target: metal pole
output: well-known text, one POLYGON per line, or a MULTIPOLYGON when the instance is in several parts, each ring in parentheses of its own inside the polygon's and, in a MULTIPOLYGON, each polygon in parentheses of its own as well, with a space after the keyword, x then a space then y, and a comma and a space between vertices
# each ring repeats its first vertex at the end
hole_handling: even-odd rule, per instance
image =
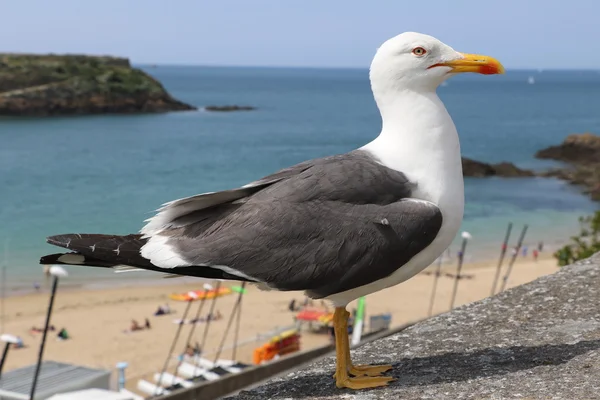
POLYGON ((468 239, 465 237, 463 240, 459 257, 456 275, 451 299, 450 308, 450 309, 454 309, 455 300, 457 292, 458 286, 459 281, 465 254, 466 247, 468 239))
POLYGON ((154 396, 158 395, 160 390, 160 385, 162 385, 162 379, 165 372, 167 368, 171 357, 177 342, 186 318, 191 306, 194 299, 192 297, 188 302, 185 309, 184 313, 183 313, 181 322, 178 326, 174 339, 171 345, 166 359, 163 367, 161 370, 158 381, 157 380, 154 396))
POLYGON ((501 267, 506 253, 508 241, 509 240, 513 224, 510 222, 507 229, 503 243, 499 260, 496 271, 490 295, 493 296, 495 292, 500 275, 501 271, 501 267))
POLYGON ((2 273, 1 288, 2 292, 0 302, 0 332, 4 333, 5 317, 5 308, 6 286, 6 275, 8 263, 8 251, 9 239, 6 239, 4 245, 4 259, 2 269, 2 273))
POLYGON ((524 226, 520 236, 518 242, 515 253, 513 254, 509 263, 508 268, 506 274, 503 278, 503 281, 499 292, 501 292, 505 290, 507 283, 509 277, 512 270, 514 264, 521 248, 522 244, 528 228, 528 224, 524 225, 524 226))
POLYGON ((206 295, 200 301, 200 303, 196 313, 186 341, 185 346, 179 361, 175 369, 175 372, 173 377, 172 384, 175 384, 175 378, 177 378, 179 374, 179 369, 183 363, 184 359, 183 360, 183 355, 185 354, 187 349, 190 344, 197 324, 206 300, 206 295))
POLYGON ((7 342, 3 351, 2 357, 0 361, 0 377, 1 377, 3 369, 4 364, 7 358, 10 347, 12 343, 11 342, 7 342))
POLYGON ((240 311, 240 307, 244 290, 243 291, 246 282, 242 282, 242 289, 239 293, 238 297, 232 309, 232 314, 231 314, 223 336, 217 352, 214 358, 214 364, 216 365, 219 358, 221 354, 227 337, 230 329, 233 323, 234 319, 240 311))
POLYGON ((5 316, 5 308, 6 286, 6 275, 7 267, 5 264, 2 268, 1 291, 2 291, 1 295, 0 304, 0 332, 4 334, 5 316))
MULTIPOLYGON (((215 295, 212 300, 209 312, 204 329, 203 335, 200 348, 201 352, 198 358, 202 358, 202 354, 204 351, 209 328, 213 319, 214 311, 221 286, 221 281, 217 281, 215 291, 215 295)), ((196 377, 200 367, 199 366, 200 360, 196 361, 193 374, 195 378, 196 377)))
POLYGON ((428 316, 431 317, 432 315, 435 298, 437 287, 438 280, 440 276, 441 272, 441 268, 443 256, 443 253, 438 259, 438 263, 435 274, 434 279, 433 287, 432 291, 428 313, 428 316))
POLYGON ((30 393, 30 400, 34 400, 34 397, 41 366, 47 335, 48 330, 56 292, 57 290, 59 278, 58 276, 53 276, 53 280, 50 300, 47 312, 45 324, 42 339, 39 350, 37 362, 30 393))
POLYGON ((116 366, 118 370, 118 390, 121 391, 119 390, 125 389, 126 379, 125 374, 125 370, 128 366, 128 362, 118 362, 116 366))
MULTIPOLYGON (((239 333, 241 320, 242 310, 242 303, 240 303, 237 311, 236 326, 234 333, 234 340, 232 352, 232 360, 236 362, 236 355, 237 349, 239 342, 239 333)), ((242 287, 243 291, 245 290, 245 286, 246 282, 242 282, 242 287)))

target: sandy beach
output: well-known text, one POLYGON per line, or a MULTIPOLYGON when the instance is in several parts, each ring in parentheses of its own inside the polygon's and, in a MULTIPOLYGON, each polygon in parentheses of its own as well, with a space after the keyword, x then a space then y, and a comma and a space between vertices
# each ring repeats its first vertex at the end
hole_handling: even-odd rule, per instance
MULTIPOLYGON (((59 290, 51 323, 56 327, 56 331, 50 332, 45 353, 45 360, 63 361, 93 367, 114 369, 116 362, 126 361, 130 364, 127 373, 128 388, 135 388, 137 380, 142 377, 150 380, 153 373, 161 369, 177 328, 174 320, 182 316, 187 303, 170 300, 169 294, 202 289, 202 283, 178 283, 178 279, 170 279, 168 285, 138 286, 134 285, 116 288, 59 290), (151 329, 126 333, 133 318, 143 325, 145 318, 149 318, 151 329), (174 315, 152 316, 158 306, 166 303, 174 310, 174 315), (71 339, 62 342, 55 335, 63 327, 67 329, 71 339)), ((9 370, 34 363, 42 333, 29 333, 32 326, 42 328, 49 297, 49 289, 45 287, 38 293, 14 296, 6 298, 5 332, 20 336, 27 347, 11 351, 4 370, 9 370)), ((434 265, 408 281, 367 297, 367 316, 382 313, 391 313, 393 327, 426 317, 433 284, 434 265)), ((250 286, 243 298, 240 340, 249 340, 274 329, 293 325, 293 314, 287 308, 293 298, 302 303, 304 297, 300 292, 263 292, 250 286)), ((489 296, 497 261, 491 260, 465 265, 463 271, 465 278, 460 280, 456 305, 472 302, 489 296)), ((557 271, 556 261, 548 253, 544 253, 537 262, 520 257, 515 264, 507 287, 513 287, 557 271)), ((222 319, 212 322, 204 349, 207 359, 219 345, 237 294, 219 297, 215 309, 223 315, 222 319)), ((455 273, 455 264, 445 264, 438 283, 434 314, 448 311, 454 280, 445 274, 455 273)), ((324 334, 302 333, 302 348, 307 349, 327 343, 328 339, 324 334)), ((264 342, 253 341, 237 349, 237 360, 251 364, 253 349, 264 342)), ((175 353, 181 353, 191 325, 185 325, 175 353)), ((205 324, 196 325, 194 341, 201 342, 205 324)), ((231 358, 231 350, 226 350, 220 357, 231 358)), ((205 317, 209 310, 207 302, 202 313, 205 317)), ((225 345, 232 345, 232 331, 225 345)), ((196 306, 192 306, 190 317, 196 312, 196 306)), ((224 284, 231 287, 236 282, 224 284)))

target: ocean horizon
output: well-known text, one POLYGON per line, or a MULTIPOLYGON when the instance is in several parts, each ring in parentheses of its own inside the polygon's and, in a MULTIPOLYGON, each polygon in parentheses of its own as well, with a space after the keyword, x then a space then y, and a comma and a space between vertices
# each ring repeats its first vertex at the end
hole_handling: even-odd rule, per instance
MULTIPOLYGON (((166 201, 199 193, 237 187, 282 168, 313 158, 349 151, 373 139, 380 132, 380 118, 369 88, 368 69, 348 68, 237 67, 141 65, 133 63, 158 79, 175 98, 196 106, 235 104, 258 107, 253 111, 218 113, 196 111, 138 115, 105 115, 41 118, 0 118, 0 185, 4 189, 0 201, 0 265, 6 265, 9 288, 29 287, 43 279, 38 257, 61 249, 45 244, 45 236, 70 232, 123 234, 137 232, 153 211, 166 201)), ((561 142, 569 133, 600 132, 600 72, 593 70, 530 70, 514 69, 501 76, 456 76, 438 90, 459 131, 463 156, 490 163, 508 160, 520 167, 542 171, 558 164, 533 158, 537 150, 561 142)), ((542 240, 550 252, 579 230, 577 218, 599 208, 579 188, 552 178, 465 178, 466 209, 462 229, 474 235, 467 250, 467 260, 483 259, 498 254, 507 224, 513 222, 512 245, 524 224, 530 225, 525 242, 532 247, 542 240)), ((72 281, 96 282, 113 280, 115 275, 102 269, 69 267, 72 281)), ((459 237, 450 249, 453 254, 458 250, 459 237)))

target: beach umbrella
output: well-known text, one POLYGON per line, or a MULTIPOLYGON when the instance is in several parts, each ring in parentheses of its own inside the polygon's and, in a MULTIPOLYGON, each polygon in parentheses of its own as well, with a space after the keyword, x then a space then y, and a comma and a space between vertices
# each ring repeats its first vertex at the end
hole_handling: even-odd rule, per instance
POLYGON ((235 292, 240 293, 246 293, 246 289, 240 286, 232 286, 230 289, 235 292))
POLYGON ((37 362, 30 393, 30 400, 34 399, 38 379, 41 367, 45 345, 54 303, 55 296, 58 286, 59 277, 67 277, 68 275, 67 271, 63 268, 57 265, 53 265, 49 270, 50 275, 53 277, 53 281, 52 286, 49 304, 47 311, 41 344, 39 349, 37 362))

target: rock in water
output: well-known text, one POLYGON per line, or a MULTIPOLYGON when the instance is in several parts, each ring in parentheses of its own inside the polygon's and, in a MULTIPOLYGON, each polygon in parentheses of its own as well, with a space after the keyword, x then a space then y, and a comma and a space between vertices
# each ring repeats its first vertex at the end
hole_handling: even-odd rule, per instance
POLYGON ((546 176, 550 176, 559 178, 584 187, 586 193, 590 194, 591 198, 595 200, 600 200, 600 136, 589 133, 575 134, 570 135, 564 140, 562 144, 541 150, 536 153, 536 158, 551 159, 567 163, 569 167, 551 170, 543 174, 546 176))
POLYGON ((535 157, 542 159, 551 159, 571 163, 581 164, 596 163, 600 162, 600 136, 589 133, 571 134, 560 145, 548 147, 537 152, 535 157))
POLYGON ((496 164, 490 164, 463 157, 462 160, 463 176, 468 177, 488 177, 492 176, 507 177, 531 177, 536 175, 532 171, 521 169, 517 167, 512 163, 504 162, 496 164))
POLYGON ((210 105, 203 108, 207 111, 229 112, 232 111, 244 111, 255 110, 255 107, 249 106, 228 105, 220 106, 214 105, 210 105))
POLYGON ((159 82, 141 70, 131 67, 128 59, 112 57, 101 57, 78 55, 40 55, 18 54, 0 54, 0 116, 42 116, 96 114, 101 113, 149 113, 197 109, 171 97, 159 82))

